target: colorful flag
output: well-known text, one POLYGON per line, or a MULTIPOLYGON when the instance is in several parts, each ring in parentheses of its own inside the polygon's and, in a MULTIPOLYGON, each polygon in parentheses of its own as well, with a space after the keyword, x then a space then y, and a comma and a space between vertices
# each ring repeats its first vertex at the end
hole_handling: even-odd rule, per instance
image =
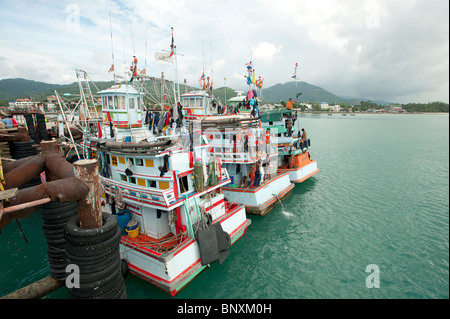
POLYGON ((169 57, 169 58, 173 56, 174 52, 174 48, 175 48, 174 44, 173 29, 172 30, 172 37, 171 46, 170 44, 171 51, 169 57))
POLYGON ((247 77, 247 84, 250 85, 251 83, 251 71, 250 71, 247 77))
POLYGON ((141 75, 145 75, 146 73, 146 69, 145 68, 141 70, 140 73, 141 75))
POLYGON ((165 90, 163 98, 163 102, 164 101, 167 95, 167 91, 165 90))
POLYGON ((256 79, 255 76, 256 78, 255 73, 256 73, 254 69, 252 78, 251 83, 251 84, 255 84, 256 83, 256 79))
POLYGON ((260 75, 257 81, 256 79, 256 86, 260 87, 261 89, 263 84, 263 79, 262 81, 261 77, 260 75))
POLYGON ((294 74, 293 74, 292 78, 296 79, 296 73, 298 65, 298 63, 296 63, 295 66, 294 70, 294 74))
POLYGON ((247 101, 249 101, 253 96, 254 98, 254 94, 253 90, 249 90, 246 97, 247 101))
POLYGON ((114 70, 114 64, 112 64, 112 65, 108 72, 113 72, 114 70))
POLYGON ((160 61, 168 62, 172 62, 172 59, 169 53, 160 52, 156 52, 155 55, 155 60, 160 61))
POLYGON ((201 87, 201 81, 203 80, 204 82, 205 78, 205 74, 204 71, 199 79, 199 84, 201 87))
POLYGON ((252 69, 252 63, 250 60, 250 62, 245 64, 247 67, 248 71, 251 71, 252 69))

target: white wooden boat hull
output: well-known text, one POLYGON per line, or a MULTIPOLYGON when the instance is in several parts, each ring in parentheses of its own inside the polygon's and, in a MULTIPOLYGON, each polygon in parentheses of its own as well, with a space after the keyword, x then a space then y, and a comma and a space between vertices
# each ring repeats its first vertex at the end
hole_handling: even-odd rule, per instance
MULTIPOLYGON (((131 273, 132 273, 146 280, 170 294, 174 296, 207 266, 201 263, 199 246, 195 238, 186 238, 183 242, 170 252, 163 253, 159 253, 149 248, 137 245, 126 236, 123 236, 121 241, 120 248, 122 258, 126 260, 131 273)), ((251 221, 246 218, 245 209, 243 205, 230 210, 212 223, 220 222, 223 230, 229 234, 231 239, 231 244, 234 244, 245 232, 251 221)))
POLYGON ((290 181, 289 173, 286 172, 280 173, 275 177, 267 181, 257 188, 249 188, 245 189, 241 188, 223 187, 223 193, 228 202, 233 202, 245 205, 247 214, 248 213, 259 215, 265 215, 269 212, 285 198, 291 193, 294 186, 290 181))

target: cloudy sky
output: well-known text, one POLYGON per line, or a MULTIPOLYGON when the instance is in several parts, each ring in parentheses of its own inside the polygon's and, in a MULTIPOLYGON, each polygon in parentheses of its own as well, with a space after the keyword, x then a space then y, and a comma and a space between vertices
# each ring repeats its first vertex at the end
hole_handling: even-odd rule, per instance
POLYGON ((76 81, 75 68, 85 69, 93 80, 113 80, 109 71, 113 52, 117 71, 129 66, 133 55, 138 56, 140 69, 147 62, 147 74, 158 78, 163 71, 168 79, 174 79, 172 64, 154 60, 155 52, 170 49, 172 26, 178 55, 178 78, 181 83, 185 78, 189 85, 196 86, 203 71, 213 79, 215 87, 229 86, 235 89, 245 90, 246 63, 252 60, 257 76, 264 78, 264 87, 292 81, 295 63, 299 64, 297 72, 298 80, 319 86, 337 95, 363 97, 401 103, 443 101, 449 103, 449 0, 168 0, 75 0, 71 1, 23 0, 8 1, 0 0, 0 79, 19 77, 49 83, 65 84, 76 81))

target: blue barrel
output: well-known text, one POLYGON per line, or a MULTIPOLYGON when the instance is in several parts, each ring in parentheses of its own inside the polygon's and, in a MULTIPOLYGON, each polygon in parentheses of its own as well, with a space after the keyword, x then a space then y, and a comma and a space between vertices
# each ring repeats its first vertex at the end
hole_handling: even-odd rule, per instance
POLYGON ((115 215, 117 216, 118 224, 121 230, 121 235, 127 235, 126 228, 126 226, 131 219, 131 212, 127 209, 125 209, 120 211, 115 215))

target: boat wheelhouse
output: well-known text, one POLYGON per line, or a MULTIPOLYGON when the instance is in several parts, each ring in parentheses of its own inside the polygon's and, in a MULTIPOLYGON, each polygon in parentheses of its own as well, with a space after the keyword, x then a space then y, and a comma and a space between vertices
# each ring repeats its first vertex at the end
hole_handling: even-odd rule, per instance
POLYGON ((206 91, 191 91, 193 92, 186 93, 180 96, 181 101, 181 105, 183 106, 182 112, 184 121, 187 125, 192 120, 196 119, 200 116, 205 116, 218 115, 218 105, 213 97, 206 91))
POLYGON ((128 137, 135 140, 129 140, 129 142, 136 141, 136 138, 145 139, 150 137, 150 135, 143 132, 148 131, 142 128, 142 120, 143 94, 140 93, 131 85, 118 84, 97 93, 101 96, 102 104, 103 122, 105 131, 103 136, 108 136, 120 140, 124 137, 128 137), (133 131, 133 135, 129 133, 133 131))
POLYGON ((100 92, 104 114, 103 129, 97 138, 91 138, 101 159, 101 182, 106 192, 103 202, 105 211, 116 212, 118 216, 128 216, 140 226, 133 236, 122 227, 123 234, 120 245, 121 257, 126 261, 131 272, 144 279, 172 295, 177 293, 209 264, 217 260, 221 263, 228 255, 230 246, 244 234, 251 221, 246 218, 245 206, 226 202, 222 187, 232 182, 227 172, 216 159, 211 159, 207 150, 209 146, 200 133, 194 137, 188 132, 174 136, 153 136, 142 124, 139 116, 140 94, 130 85, 123 84, 100 92))
POLYGON ((243 95, 244 91, 236 91, 237 95, 227 100, 229 109, 232 110, 236 110, 236 112, 229 112, 232 113, 238 113, 243 114, 250 115, 251 111, 251 109, 244 108, 245 104, 246 97, 247 96, 243 95))
POLYGON ((276 110, 266 110, 261 113, 261 121, 262 127, 268 131, 275 141, 279 152, 278 165, 278 171, 289 173, 291 183, 301 183, 320 171, 317 166, 317 160, 311 160, 311 155, 309 151, 311 144, 309 138, 305 141, 301 140, 300 132, 295 130, 295 126, 297 119, 297 115, 295 111, 275 109, 276 110), (285 124, 290 121, 288 125, 285 124))

